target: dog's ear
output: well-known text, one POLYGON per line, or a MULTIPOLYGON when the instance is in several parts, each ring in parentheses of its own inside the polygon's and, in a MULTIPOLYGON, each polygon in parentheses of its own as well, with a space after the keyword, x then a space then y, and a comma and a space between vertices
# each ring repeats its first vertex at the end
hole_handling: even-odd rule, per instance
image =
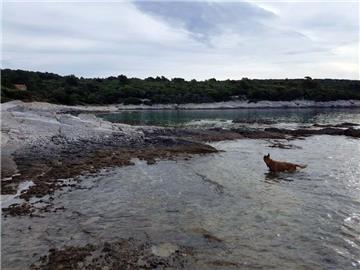
POLYGON ((268 153, 267 157, 270 157, 270 154, 268 153))

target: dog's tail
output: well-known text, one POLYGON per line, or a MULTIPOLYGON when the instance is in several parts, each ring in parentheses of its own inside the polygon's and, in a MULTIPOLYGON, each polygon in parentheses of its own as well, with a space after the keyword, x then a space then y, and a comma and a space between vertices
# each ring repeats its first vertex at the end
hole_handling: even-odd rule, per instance
POLYGON ((307 167, 307 165, 303 164, 305 165, 296 164, 296 167, 302 168, 303 169, 307 167))

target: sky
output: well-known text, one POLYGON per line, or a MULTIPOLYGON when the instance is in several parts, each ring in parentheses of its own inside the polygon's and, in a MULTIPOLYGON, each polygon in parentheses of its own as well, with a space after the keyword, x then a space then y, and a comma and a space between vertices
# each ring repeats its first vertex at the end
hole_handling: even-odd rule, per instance
POLYGON ((312 1, 308 0, 236 1, 82 1, 16 1, 4 0, 2 8, 2 68, 6 68, 53 72, 63 75, 73 74, 85 77, 104 77, 124 74, 129 77, 145 78, 151 76, 179 77, 200 80, 212 78, 220 79, 263 78, 302 78, 306 76, 319 78, 359 79, 359 1, 312 1))

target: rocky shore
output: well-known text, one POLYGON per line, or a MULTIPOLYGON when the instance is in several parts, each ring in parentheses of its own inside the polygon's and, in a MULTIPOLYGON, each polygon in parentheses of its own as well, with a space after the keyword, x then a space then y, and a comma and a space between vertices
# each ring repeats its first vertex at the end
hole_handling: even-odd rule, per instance
POLYGON ((2 106, 2 173, 1 190, 2 194, 16 194, 20 183, 31 180, 34 184, 20 194, 20 198, 27 202, 21 204, 15 204, 3 209, 3 213, 14 215, 32 214, 31 206, 28 202, 32 197, 40 198, 66 186, 74 186, 74 184, 65 184, 64 179, 74 178, 87 173, 94 173, 104 168, 118 166, 127 166, 133 164, 132 159, 146 160, 148 164, 153 164, 158 159, 170 159, 177 157, 187 158, 193 154, 202 154, 218 152, 214 148, 201 142, 184 139, 174 136, 166 136, 157 131, 160 128, 152 127, 135 127, 119 124, 113 124, 99 119, 92 115, 83 114, 76 116, 64 114, 49 104, 48 108, 34 109, 31 104, 15 103, 2 106))
MULTIPOLYGON (((272 123, 245 123, 235 121, 239 126, 225 129, 221 128, 202 129, 198 128, 170 128, 146 126, 132 126, 104 121, 94 116, 88 108, 69 108, 64 106, 41 103, 24 103, 16 101, 2 104, 1 109, 2 118, 1 137, 1 194, 9 199, 5 204, 2 197, 2 214, 5 218, 9 216, 41 217, 42 213, 48 212, 64 211, 52 202, 54 193, 80 188, 81 175, 90 175, 111 167, 132 166, 135 159, 144 160, 150 165, 161 159, 188 159, 195 155, 210 154, 217 154, 218 150, 206 143, 217 141, 241 139, 259 139, 268 140, 271 147, 292 149, 291 140, 315 135, 347 136, 356 139, 360 138, 360 131, 354 123, 344 123, 336 125, 315 125, 296 129, 271 127, 272 123), (21 189, 21 185, 30 182, 25 188, 21 189), (75 110, 77 114, 69 114, 75 110), (12 202, 15 197, 19 198, 12 202)), ((194 266, 194 250, 181 246, 157 246, 149 240, 140 241, 132 239, 123 239, 115 242, 102 242, 97 245, 86 245, 79 247, 67 247, 63 249, 50 249, 48 255, 42 257, 32 265, 30 269, 96 269, 101 266, 113 270, 115 265, 130 269, 154 269, 183 268, 189 263, 194 266)), ((213 244, 219 245, 222 240, 208 232, 202 232, 203 237, 213 244)), ((213 263, 218 267, 238 267, 230 262, 217 261, 213 263)), ((222 186, 217 186, 218 191, 222 193, 222 186)), ((107 111, 118 110, 109 107, 107 111)))
MULTIPOLYGON (((315 125, 309 128, 293 129, 275 128, 271 127, 259 128, 244 127, 227 129, 217 128, 207 129, 185 128, 168 128, 144 126, 132 126, 104 121, 91 114, 80 113, 75 116, 67 113, 67 107, 53 104, 25 103, 16 101, 3 104, 1 109, 2 117, 2 144, 1 148, 2 162, 1 170, 2 175, 1 188, 1 194, 16 194, 20 183, 31 180, 32 184, 29 188, 21 192, 20 197, 26 201, 21 204, 13 204, 3 209, 4 214, 16 215, 33 214, 33 208, 29 202, 32 197, 41 198, 67 186, 75 186, 74 182, 69 182, 64 179, 73 179, 81 175, 95 173, 103 168, 119 166, 128 166, 133 164, 133 159, 146 160, 148 164, 154 164, 157 159, 189 158, 195 154, 202 154, 217 153, 216 149, 205 143, 216 141, 250 138, 255 139, 290 140, 296 138, 314 135, 340 135, 360 138, 360 129, 355 129, 356 124, 346 123, 337 126, 325 125, 315 125)), ((285 147, 283 143, 276 143, 272 146, 285 147)))
MULTIPOLYGON (((35 102, 27 103, 26 107, 31 110, 36 111, 40 110, 45 111, 49 110, 58 112, 59 113, 76 113, 74 114, 90 112, 92 113, 115 112, 125 110, 190 110, 213 109, 269 109, 292 108, 360 108, 360 100, 348 100, 326 101, 320 102, 309 100, 277 101, 263 101, 251 102, 247 100, 242 101, 238 100, 236 101, 232 101, 208 103, 198 103, 176 104, 163 104, 143 105, 145 104, 135 105, 114 104, 108 105, 91 105, 81 106, 83 105, 72 106, 52 104, 41 102, 35 102)), ((22 106, 24 103, 20 101, 13 101, 2 104, 2 107, 22 106)))

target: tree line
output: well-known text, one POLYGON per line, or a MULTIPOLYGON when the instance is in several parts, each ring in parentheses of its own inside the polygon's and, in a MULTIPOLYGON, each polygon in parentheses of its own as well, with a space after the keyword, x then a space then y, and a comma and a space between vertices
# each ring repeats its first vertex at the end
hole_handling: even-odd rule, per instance
POLYGON ((149 77, 145 79, 129 78, 124 75, 112 76, 105 78, 79 78, 74 75, 62 76, 57 74, 45 72, 38 72, 19 70, 1 69, 1 101, 6 102, 11 100, 40 101, 69 105, 88 104, 113 104, 117 103, 132 104, 144 104, 195 103, 214 102, 234 100, 247 100, 254 102, 262 100, 279 101, 288 101, 298 99, 321 101, 360 99, 360 80, 314 79, 307 77, 300 79, 253 79, 243 78, 239 80, 217 80, 213 78, 204 81, 190 80, 185 80, 181 78, 149 77), (27 85, 27 90, 16 89, 16 84, 23 84, 27 85))

